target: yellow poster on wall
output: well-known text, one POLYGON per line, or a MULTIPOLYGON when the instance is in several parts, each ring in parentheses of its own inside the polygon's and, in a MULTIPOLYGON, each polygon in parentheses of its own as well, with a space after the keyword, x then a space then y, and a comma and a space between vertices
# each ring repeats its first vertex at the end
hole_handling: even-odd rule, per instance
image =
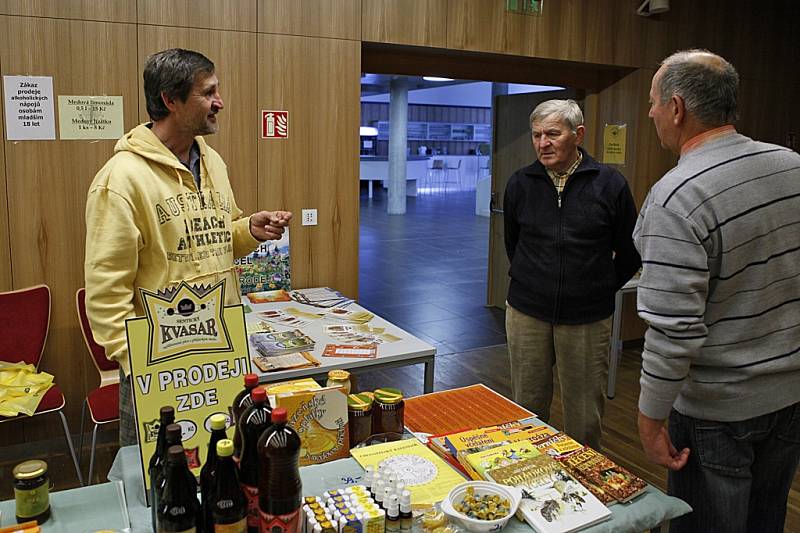
POLYGON ((196 475, 207 455, 211 415, 218 413, 228 416, 228 409, 235 396, 242 388, 243 376, 250 371, 250 360, 242 305, 225 306, 225 280, 212 287, 194 287, 184 282, 173 288, 159 292, 141 290, 146 316, 126 321, 134 403, 145 487, 149 489, 147 466, 155 450, 159 421, 159 409, 167 404, 175 408, 175 422, 181 426, 183 443, 190 467, 196 475))
POLYGON ((627 124, 620 125, 606 124, 603 137, 603 163, 610 164, 625 165, 626 147, 627 124))

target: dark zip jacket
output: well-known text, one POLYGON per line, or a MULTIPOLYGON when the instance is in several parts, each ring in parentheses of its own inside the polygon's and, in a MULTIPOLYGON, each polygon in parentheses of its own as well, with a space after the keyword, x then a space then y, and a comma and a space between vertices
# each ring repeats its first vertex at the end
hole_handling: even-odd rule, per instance
POLYGON ((637 210, 625 177, 613 168, 600 164, 581 149, 583 160, 566 184, 559 204, 557 190, 543 165, 538 161, 513 173, 507 184, 504 201, 504 222, 506 251, 510 261, 508 303, 517 310, 535 318, 555 324, 585 324, 604 319, 613 314, 615 292, 631 278, 641 265, 640 257, 633 244, 632 233, 637 217, 637 210))

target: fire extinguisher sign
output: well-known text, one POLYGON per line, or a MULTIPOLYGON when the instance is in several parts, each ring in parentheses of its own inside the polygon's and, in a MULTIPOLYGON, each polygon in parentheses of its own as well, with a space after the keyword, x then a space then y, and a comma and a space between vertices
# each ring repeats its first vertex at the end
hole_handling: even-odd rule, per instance
POLYGON ((269 139, 279 139, 288 137, 288 111, 280 110, 262 110, 262 138, 269 139))

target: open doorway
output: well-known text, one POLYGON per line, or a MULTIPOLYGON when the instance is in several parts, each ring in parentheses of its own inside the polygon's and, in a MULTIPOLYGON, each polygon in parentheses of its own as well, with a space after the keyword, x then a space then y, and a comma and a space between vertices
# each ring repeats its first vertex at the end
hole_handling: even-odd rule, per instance
MULTIPOLYGON (((390 82, 394 75, 362 74, 361 123, 361 173, 359 271, 360 300, 363 305, 437 348, 437 354, 457 353, 506 343, 503 306, 487 307, 490 278, 490 213, 491 175, 490 149, 493 133, 492 94, 552 93, 560 87, 485 82, 453 79, 427 79, 417 76, 405 76, 408 86, 407 168, 406 211, 402 216, 387 214, 388 194, 379 178, 388 178, 390 82)), ((524 128, 529 110, 519 118, 524 128)))

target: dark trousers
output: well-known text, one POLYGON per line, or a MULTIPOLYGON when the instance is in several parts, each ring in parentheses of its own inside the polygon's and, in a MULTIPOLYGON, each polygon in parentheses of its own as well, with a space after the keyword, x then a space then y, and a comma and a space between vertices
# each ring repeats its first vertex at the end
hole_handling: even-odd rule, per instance
POLYGON ((670 437, 678 450, 689 447, 691 452, 687 465, 678 472, 668 472, 668 493, 684 500, 693 508, 693 512, 671 522, 670 532, 781 533, 784 529, 788 493, 800 458, 800 402, 775 412, 738 422, 715 422, 688 417, 673 410, 669 422, 670 437))

